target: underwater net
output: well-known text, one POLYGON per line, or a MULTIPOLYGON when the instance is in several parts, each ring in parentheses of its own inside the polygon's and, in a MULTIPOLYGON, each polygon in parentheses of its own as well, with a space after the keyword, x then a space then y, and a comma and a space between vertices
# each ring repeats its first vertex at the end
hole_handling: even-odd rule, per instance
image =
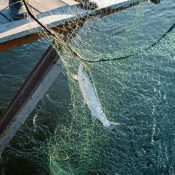
MULTIPOLYGON (((173 0, 167 0, 157 6, 147 3, 140 3, 137 7, 133 7, 122 12, 103 17, 93 18, 87 15, 87 20, 82 19, 82 25, 75 28, 68 32, 64 31, 61 35, 64 40, 79 56, 74 55, 71 51, 58 42, 52 44, 61 56, 63 67, 63 71, 41 101, 24 125, 20 129, 3 155, 4 168, 4 172, 14 174, 14 169, 19 174, 40 174, 63 175, 87 175, 160 174, 173 174, 175 171, 174 149, 175 145, 174 125, 175 119, 174 112, 175 93, 174 82, 175 78, 174 69, 175 63, 174 52, 175 48, 174 44, 175 36, 173 28, 174 18, 174 5, 173 0), (73 78, 78 72, 79 64, 83 65, 93 87, 106 117, 109 121, 120 124, 109 128, 105 127, 98 118, 94 119, 88 106, 85 98, 84 100, 78 81, 73 78), (21 162, 24 166, 21 168, 21 162)), ((44 41, 47 42, 54 38, 47 37, 44 41)))

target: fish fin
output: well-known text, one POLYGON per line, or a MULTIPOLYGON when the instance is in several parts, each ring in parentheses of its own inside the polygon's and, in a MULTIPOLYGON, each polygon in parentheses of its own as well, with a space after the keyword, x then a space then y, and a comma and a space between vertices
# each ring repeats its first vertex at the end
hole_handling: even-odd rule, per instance
POLYGON ((110 124, 108 128, 106 129, 112 130, 118 126, 121 125, 120 123, 116 122, 109 122, 110 124))
POLYGON ((78 82, 79 78, 78 75, 72 75, 73 79, 77 80, 78 82))

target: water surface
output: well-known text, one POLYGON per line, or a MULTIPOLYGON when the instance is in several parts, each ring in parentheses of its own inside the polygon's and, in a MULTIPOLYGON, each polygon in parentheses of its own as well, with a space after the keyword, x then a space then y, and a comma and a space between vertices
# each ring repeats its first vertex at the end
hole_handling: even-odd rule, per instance
MULTIPOLYGON (((66 145, 66 140, 70 144, 77 136, 73 129, 68 133, 65 127, 73 127, 70 121, 78 122, 74 117, 81 113, 81 109, 88 113, 89 112, 80 106, 81 101, 76 100, 70 108, 72 94, 73 92, 69 89, 68 78, 65 72, 60 75, 18 133, 4 153, 1 162, 0 172, 7 175, 38 174, 42 175, 45 174, 71 174, 61 169, 69 167, 77 170, 73 174, 78 173, 83 175, 94 174, 108 174, 112 175, 117 174, 129 174, 133 175, 140 174, 173 174, 175 170, 174 150, 175 146, 175 133, 174 135, 175 111, 174 107, 175 101, 175 90, 174 86, 175 78, 174 37, 173 32, 149 52, 118 62, 98 63, 95 65, 90 65, 101 101, 106 110, 106 114, 124 125, 118 128, 116 132, 108 133, 102 130, 99 130, 99 135, 92 134, 94 138, 93 147, 96 149, 88 151, 88 156, 84 154, 87 142, 83 142, 84 146, 74 145, 66 145), (77 158, 76 149, 82 148, 82 154, 79 159, 77 158), (83 165, 81 173, 76 169, 78 165, 83 165), (108 138, 108 141, 100 142, 97 140, 108 138), (70 111, 78 104, 77 111, 70 111), (60 165, 60 158, 65 159, 61 161, 66 165, 60 165), (86 162, 84 163, 76 161, 80 159, 86 162), (93 159, 92 153, 98 157, 93 159), (100 134, 105 134, 100 139, 100 134), (87 156, 86 159, 82 156, 87 156), (63 149, 61 153, 60 148, 63 149)), ((164 1, 159 5, 148 4, 146 3, 138 7, 127 10, 123 12, 105 17, 100 20, 93 20, 80 29, 72 42, 86 59, 94 59, 102 57, 108 57, 113 58, 140 51, 153 43, 164 34, 175 21, 175 14, 174 10, 175 6, 173 0, 164 1)), ((23 82, 46 49, 48 45, 41 42, 35 42, 0 54, 0 111, 4 110, 23 82)), ((80 123, 84 128, 80 128, 80 133, 86 132, 84 138, 90 142, 92 138, 87 137, 92 130, 85 129, 88 125, 80 123)), ((82 120, 87 123, 91 126, 91 120, 82 120)), ((81 94, 75 91, 78 99, 81 94)))

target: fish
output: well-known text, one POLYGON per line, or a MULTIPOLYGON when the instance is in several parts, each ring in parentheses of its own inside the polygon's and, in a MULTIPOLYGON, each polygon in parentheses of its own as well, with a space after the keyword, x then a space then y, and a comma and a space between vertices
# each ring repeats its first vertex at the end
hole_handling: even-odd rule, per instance
POLYGON ((97 91, 94 85, 91 81, 89 76, 85 70, 83 65, 81 64, 80 63, 78 70, 78 74, 75 76, 74 77, 79 83, 80 90, 84 99, 84 101, 87 105, 91 113, 92 117, 92 118, 100 120, 104 127, 108 129, 112 129, 116 126, 121 124, 118 123, 109 121, 107 118, 106 114, 104 112, 98 96, 97 91))

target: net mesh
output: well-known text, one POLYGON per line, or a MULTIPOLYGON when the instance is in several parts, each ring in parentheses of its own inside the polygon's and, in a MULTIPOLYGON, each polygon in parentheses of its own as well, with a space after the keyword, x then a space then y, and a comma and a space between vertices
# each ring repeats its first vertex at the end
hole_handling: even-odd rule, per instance
MULTIPOLYGON (((153 44, 166 32, 173 22, 172 20, 165 20, 173 14, 165 14, 168 2, 170 5, 173 1, 169 0, 156 7, 152 4, 144 3, 121 12, 104 17, 91 19, 87 15, 87 21, 83 21, 83 25, 79 26, 75 29, 68 32, 63 31, 64 40, 81 57, 78 58, 65 48, 60 47, 60 43, 54 43, 53 45, 61 56, 63 65, 63 71, 27 121, 17 134, 9 147, 5 152, 4 157, 4 162, 13 162, 9 166, 13 167, 14 160, 18 162, 22 160, 28 160, 28 166, 33 164, 37 173, 42 172, 54 175, 100 175, 133 174, 173 174, 175 168, 174 165, 174 151, 175 139, 173 131, 175 119, 174 114, 174 99, 175 94, 174 85, 174 44, 175 36, 173 30, 154 46, 149 48, 153 44), (88 106, 84 104, 84 100, 78 82, 72 77, 78 72, 78 68, 81 62, 86 66, 91 82, 96 88, 104 112, 108 120, 121 123, 119 125, 110 130, 105 128, 99 119, 93 120, 88 106), (132 55, 125 59, 115 60, 115 58, 121 58, 132 55), (8 159, 9 154, 12 158, 8 159)), ((50 41, 50 37, 43 41, 50 41)))

